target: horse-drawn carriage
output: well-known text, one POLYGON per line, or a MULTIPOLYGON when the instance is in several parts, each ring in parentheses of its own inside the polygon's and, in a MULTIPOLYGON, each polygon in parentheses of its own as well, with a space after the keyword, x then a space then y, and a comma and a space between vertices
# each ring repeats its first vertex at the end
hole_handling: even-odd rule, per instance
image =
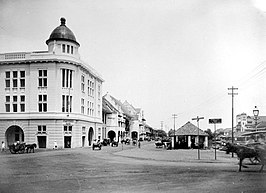
POLYGON ((114 147, 118 147, 118 141, 114 141, 114 139, 111 143, 111 146, 114 147))
POLYGON ((97 149, 101 150, 102 144, 100 141, 97 141, 95 140, 92 145, 92 150, 95 150, 95 148, 99 148, 97 149))
POLYGON ((121 143, 124 143, 126 145, 130 145, 130 138, 125 138, 127 139, 123 139, 122 138, 121 143))
POLYGON ((9 149, 12 154, 16 154, 17 153, 21 154, 25 152, 26 151, 28 153, 32 153, 30 152, 34 153, 34 148, 38 147, 37 146, 35 143, 31 144, 21 143, 15 143, 11 145, 9 145, 9 149))

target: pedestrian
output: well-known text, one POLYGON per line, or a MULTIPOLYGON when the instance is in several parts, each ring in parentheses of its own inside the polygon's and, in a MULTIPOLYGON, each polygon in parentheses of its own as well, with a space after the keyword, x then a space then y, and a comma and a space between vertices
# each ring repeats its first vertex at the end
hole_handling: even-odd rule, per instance
POLYGON ((138 146, 140 149, 141 144, 139 140, 138 142, 138 146))
POLYGON ((6 142, 2 141, 1 152, 5 151, 5 143, 6 142))
POLYGON ((58 147, 56 139, 54 142, 54 148, 52 149, 57 149, 58 147))

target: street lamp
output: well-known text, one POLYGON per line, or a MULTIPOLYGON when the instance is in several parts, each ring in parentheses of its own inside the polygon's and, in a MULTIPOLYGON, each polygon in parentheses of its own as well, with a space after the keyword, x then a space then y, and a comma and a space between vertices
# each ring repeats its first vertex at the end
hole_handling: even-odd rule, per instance
POLYGON ((255 122, 255 129, 257 132, 257 123, 258 119, 259 111, 256 105, 253 111, 254 118, 255 122))

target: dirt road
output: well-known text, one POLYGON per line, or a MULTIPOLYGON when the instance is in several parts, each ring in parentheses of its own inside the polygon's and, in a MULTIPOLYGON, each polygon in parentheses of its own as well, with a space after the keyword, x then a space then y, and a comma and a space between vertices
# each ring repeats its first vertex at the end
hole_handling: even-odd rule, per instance
POLYGON ((20 192, 58 192, 123 192, 253 192, 266 192, 266 172, 258 173, 259 165, 251 165, 239 173, 237 164, 238 160, 223 152, 217 151, 217 160, 214 160, 214 154, 213 150, 204 150, 200 151, 200 160, 198 160, 197 154, 197 150, 168 150, 155 148, 154 143, 142 143, 141 148, 129 146, 109 147, 105 147, 100 151, 92 151, 91 148, 80 148, 64 150, 48 151, 37 151, 33 154, 28 154, 12 155, 8 153, 4 153, 0 154, 0 192, 7 192, 11 193, 20 192))

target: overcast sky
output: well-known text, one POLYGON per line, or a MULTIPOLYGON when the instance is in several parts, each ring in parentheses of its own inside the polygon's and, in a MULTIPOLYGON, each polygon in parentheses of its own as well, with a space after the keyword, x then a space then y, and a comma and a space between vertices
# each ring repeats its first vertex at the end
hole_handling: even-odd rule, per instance
POLYGON ((148 124, 156 128, 161 128, 162 121, 165 129, 170 129, 174 126, 173 114, 177 114, 176 129, 189 121, 196 125, 191 119, 200 115, 206 119, 200 121, 200 126, 203 130, 214 127, 208 124, 208 118, 222 118, 223 123, 216 128, 231 128, 231 97, 226 89, 233 86, 238 88, 238 94, 235 98, 235 115, 244 112, 251 115, 253 109, 256 104, 260 111, 260 115, 266 115, 266 22, 266 7, 262 1, 244 0, 114 0, 84 0, 74 1, 66 0, 62 1, 50 0, 41 1, 37 0, 17 1, 0 0, 0 52, 34 51, 47 50, 45 42, 56 27, 60 25, 60 18, 65 17, 67 26, 72 30, 81 46, 79 50, 82 59, 100 73, 105 81, 103 87, 104 95, 107 91, 116 98, 122 101, 126 100, 134 106, 143 109, 148 124))

